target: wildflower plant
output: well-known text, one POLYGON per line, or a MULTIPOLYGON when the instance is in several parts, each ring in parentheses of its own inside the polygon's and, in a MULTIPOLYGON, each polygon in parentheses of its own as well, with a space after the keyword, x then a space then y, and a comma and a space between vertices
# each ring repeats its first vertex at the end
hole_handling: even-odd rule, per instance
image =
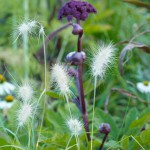
MULTIPOLYGON (((108 78, 109 86, 100 87, 102 92, 99 89, 100 81, 105 81, 108 70, 111 70, 116 58, 116 50, 115 45, 111 42, 107 44, 103 42, 99 42, 92 46, 90 45, 96 40, 89 36, 91 41, 82 41, 87 37, 83 35, 91 28, 88 34, 93 32, 97 38, 102 37, 98 34, 101 27, 99 18, 102 18, 111 14, 113 18, 113 12, 109 11, 101 17, 95 18, 88 21, 89 16, 97 13, 96 8, 88 2, 81 0, 69 0, 64 3, 57 14, 59 22, 64 20, 65 24, 59 28, 52 32, 50 27, 50 34, 46 36, 46 31, 43 25, 36 20, 30 20, 27 14, 23 22, 17 26, 16 33, 16 37, 15 42, 21 38, 24 55, 24 81, 21 85, 15 86, 8 82, 6 78, 0 74, 0 109, 9 109, 8 113, 5 117, 3 122, 0 114, 0 127, 4 132, 7 138, 10 133, 11 137, 7 142, 11 143, 10 145, 0 146, 0 149, 6 147, 11 147, 11 149, 35 150, 50 149, 66 149, 64 150, 75 149, 79 150, 86 149, 94 150, 113 149, 144 149, 149 149, 147 136, 149 133, 149 126, 148 122, 150 118, 150 109, 148 108, 139 113, 143 108, 142 104, 138 110, 135 108, 129 109, 125 108, 125 104, 131 102, 134 106, 140 102, 147 106, 148 102, 141 98, 141 93, 149 95, 150 91, 150 82, 146 81, 135 84, 126 80, 122 85, 129 84, 133 86, 129 88, 137 94, 133 94, 129 91, 123 89, 119 89, 119 85, 112 88, 112 83, 121 82, 123 78, 120 76, 110 83, 108 78), (30 77, 29 63, 33 61, 29 59, 30 39, 32 35, 37 38, 37 42, 41 37, 42 43, 37 53, 32 55, 39 60, 34 67, 38 64, 42 69, 41 74, 34 73, 34 78, 38 83, 38 92, 35 92, 35 89, 29 81, 30 77), (120 94, 129 98, 129 102, 123 101, 125 97, 119 97, 119 101, 115 102, 118 106, 110 110, 111 114, 109 114, 109 110, 114 105, 109 105, 109 109, 107 108, 109 99, 112 91, 114 95, 114 99, 120 94), (49 42, 60 32, 69 27, 73 30, 64 31, 65 37, 62 35, 58 39, 54 47, 46 51, 49 42), (9 125, 5 127, 11 115, 10 112, 15 110, 16 116, 12 121, 15 126, 16 131, 14 132, 9 129, 9 125), (118 115, 126 115, 119 120, 118 116, 114 119, 110 116, 119 111, 118 110, 122 112, 118 115), (55 61, 52 57, 55 56, 50 52, 59 50, 59 55, 55 61), (68 38, 68 33, 77 38, 76 43, 68 38), (65 122, 66 131, 62 129, 62 124, 65 122), (106 144, 108 137, 113 139, 106 144), (89 22, 93 25, 86 29, 89 22), (60 62, 64 53, 64 62, 60 62), (16 95, 11 93, 16 89, 16 95), (86 51, 86 47, 92 48, 86 51), (88 52, 90 55, 89 59, 87 56, 88 52), (5 92, 5 95, 1 99, 1 97, 5 92), (67 54, 64 52, 67 48, 67 54), (105 111, 102 110, 104 105, 105 111), (44 78, 40 76, 44 74, 44 78), (49 91, 48 85, 51 87, 49 91), (66 101, 58 101, 64 99, 66 101), (98 26, 95 22, 98 21, 98 26), (84 77, 84 70, 86 73, 84 77), (24 131, 24 134, 20 133, 24 131), (107 91, 109 91, 107 96, 107 91)), ((149 47, 136 43, 131 39, 129 44, 124 51, 129 51, 130 49, 138 46, 149 52, 149 47)), ((123 51, 121 59, 121 69, 123 66, 123 59, 126 53, 123 51)), ((99 6, 99 1, 93 4, 98 8, 103 8, 103 4, 99 6)), ((52 2, 56 4, 52 17, 58 8, 57 2, 52 2)), ((51 15, 48 22, 50 23, 46 25, 47 29, 51 23, 51 15)), ((28 0, 24 0, 24 4, 28 4, 28 0)), ((46 1, 49 5, 49 2, 51 1, 46 1)), ((50 46, 54 45, 52 42, 50 46)), ((138 80, 142 80, 140 77, 138 80)), ((111 1, 109 5, 113 2, 111 1)))
MULTIPOLYGON (((94 115, 95 103, 96 91, 97 79, 102 79, 100 80, 104 79, 105 75, 107 70, 111 67, 112 63, 114 63, 115 54, 115 50, 113 45, 111 43, 108 45, 102 44, 102 43, 98 45, 97 45, 93 51, 93 55, 92 59, 91 68, 92 75, 94 78, 94 96, 93 107, 92 124, 92 133, 91 135, 93 139, 94 121, 94 115)), ((91 150, 92 150, 92 139, 91 141, 91 150)))

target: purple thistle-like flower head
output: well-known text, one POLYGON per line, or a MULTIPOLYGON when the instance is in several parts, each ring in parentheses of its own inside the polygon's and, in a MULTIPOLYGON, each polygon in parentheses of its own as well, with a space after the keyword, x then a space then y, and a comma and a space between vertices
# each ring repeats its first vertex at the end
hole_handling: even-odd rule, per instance
POLYGON ((80 20, 85 21, 88 17, 89 13, 94 13, 98 12, 96 10, 90 3, 78 0, 72 0, 69 2, 65 3, 63 7, 60 9, 58 19, 60 20, 64 17, 66 17, 68 21, 70 21, 74 18, 73 17, 77 19, 78 20, 80 20))

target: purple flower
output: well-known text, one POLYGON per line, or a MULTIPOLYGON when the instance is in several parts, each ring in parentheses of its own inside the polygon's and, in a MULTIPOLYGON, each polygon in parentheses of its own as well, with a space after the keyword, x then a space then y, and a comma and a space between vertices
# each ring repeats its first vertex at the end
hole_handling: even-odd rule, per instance
POLYGON ((69 2, 65 3, 63 7, 61 8, 59 12, 58 19, 60 20, 64 17, 66 17, 68 21, 70 21, 74 18, 73 17, 77 19, 78 20, 80 20, 85 21, 88 17, 89 13, 95 13, 97 12, 95 8, 90 4, 87 2, 82 1, 78 0, 72 0, 69 2))

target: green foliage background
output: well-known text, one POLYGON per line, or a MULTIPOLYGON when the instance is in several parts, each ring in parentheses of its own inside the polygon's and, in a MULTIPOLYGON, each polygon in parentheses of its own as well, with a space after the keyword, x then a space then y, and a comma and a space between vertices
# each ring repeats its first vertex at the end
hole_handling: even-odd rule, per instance
MULTIPOLYGON (((129 52, 126 57, 127 61, 124 66, 125 71, 124 76, 120 75, 118 67, 119 61, 119 55, 126 44, 118 44, 123 41, 128 41, 133 37, 139 33, 149 29, 150 17, 149 9, 126 3, 121 0, 87 0, 97 8, 98 12, 96 15, 91 15, 85 23, 81 23, 84 29, 83 44, 83 48, 88 54, 92 47, 91 45, 100 41, 108 43, 111 41, 115 44, 117 52, 116 56, 117 58, 115 66, 107 75, 104 81, 98 81, 101 86, 97 86, 95 121, 94 131, 95 131, 94 149, 98 149, 103 137, 98 130, 100 124, 101 122, 110 123, 111 127, 111 132, 105 145, 104 149, 117 150, 139 150, 143 148, 146 150, 150 150, 150 128, 149 124, 150 116, 150 109, 147 105, 147 100, 150 100, 150 94, 142 94, 137 90, 136 85, 137 82, 141 82, 146 80, 150 81, 150 55, 136 48, 129 52), (112 88, 122 89, 131 93, 127 95, 125 92, 120 92, 116 91, 112 92, 112 88), (106 113, 104 109, 105 102, 109 95, 109 103, 107 108, 108 112, 106 113), (145 127, 144 131, 140 130, 145 127)), ((24 2, 23 0, 1 0, 0 5, 0 73, 5 75, 8 80, 15 84, 20 83, 23 79, 24 70, 23 69, 24 64, 21 39, 20 41, 14 43, 15 31, 19 23, 23 20, 25 15, 23 6, 24 2), (14 77, 16 81, 11 78, 14 77)), ((65 146, 70 136, 67 128, 65 124, 68 112, 66 104, 62 97, 56 92, 50 90, 46 92, 48 96, 46 110, 44 118, 44 123, 40 137, 40 142, 39 149, 50 150, 63 149, 65 146)), ((57 20, 58 10, 65 1, 63 0, 33 0, 29 2, 29 18, 38 20, 45 28, 45 33, 47 35, 66 23, 66 20, 60 21, 57 20)), ((47 48, 48 62, 48 69, 49 71, 50 66, 56 62, 65 62, 65 57, 69 52, 77 50, 76 44, 77 38, 71 34, 71 26, 69 28, 60 33, 51 40, 47 48)), ((38 51, 42 43, 39 39, 39 43, 37 38, 34 34, 30 39, 29 46, 29 56, 30 60, 29 67, 30 71, 29 73, 30 79, 32 79, 39 88, 36 89, 38 97, 42 91, 44 84, 44 65, 39 63, 34 56, 38 51)), ((7 119, 3 118, 2 111, 0 117, 0 146, 12 144, 13 137, 11 133, 5 130, 8 129, 15 133, 16 129, 13 117, 16 106, 14 105, 8 112, 7 119)), ((84 65, 84 75, 83 73, 85 95, 90 121, 92 120, 93 83, 93 80, 89 72, 89 62, 88 59, 84 65)), ((24 148, 28 138, 25 128, 17 134, 24 148)), ((136 42, 145 43, 143 44, 149 45, 150 34, 145 34, 136 39, 136 42)), ((81 149, 85 150, 85 134, 81 134, 80 139, 81 149)), ((81 114, 74 104, 71 104, 74 114, 81 119, 81 114)), ((41 106, 36 118, 40 123, 42 107, 41 106)), ((38 122, 35 126, 35 135, 39 130, 38 122)), ((75 144, 75 139, 71 141, 70 145, 75 144)), ((73 86, 74 94, 78 94, 73 86)), ((48 76, 48 82, 50 77, 49 72, 47 72, 48 76)), ((0 148, 6 150, 11 148, 4 147, 6 148, 0 148)), ((145 1, 150 5, 149 0, 145 1)), ((89 149, 90 142, 87 148, 89 149)), ((19 143, 13 143, 17 145, 19 143)), ((49 82, 47 84, 49 87, 49 82)))

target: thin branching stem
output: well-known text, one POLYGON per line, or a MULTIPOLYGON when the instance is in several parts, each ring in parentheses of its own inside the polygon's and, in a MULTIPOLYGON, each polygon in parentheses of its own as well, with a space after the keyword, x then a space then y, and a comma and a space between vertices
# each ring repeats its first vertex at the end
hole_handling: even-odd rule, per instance
POLYGON ((72 134, 69 140, 68 139, 67 145, 65 149, 65 150, 69 148, 68 147, 72 139, 73 135, 72 134))

